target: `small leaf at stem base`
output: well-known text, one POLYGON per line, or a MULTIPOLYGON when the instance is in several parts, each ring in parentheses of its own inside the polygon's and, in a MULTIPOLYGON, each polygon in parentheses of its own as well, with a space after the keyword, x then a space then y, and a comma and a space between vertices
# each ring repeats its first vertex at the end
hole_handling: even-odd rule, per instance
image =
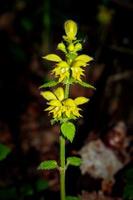
POLYGON ((39 166, 38 167, 39 170, 47 170, 56 169, 58 166, 57 162, 54 160, 47 160, 49 161, 45 161, 41 162, 39 166))
POLYGON ((68 157, 67 160, 67 165, 78 166, 80 166, 82 161, 81 158, 77 157, 68 157))

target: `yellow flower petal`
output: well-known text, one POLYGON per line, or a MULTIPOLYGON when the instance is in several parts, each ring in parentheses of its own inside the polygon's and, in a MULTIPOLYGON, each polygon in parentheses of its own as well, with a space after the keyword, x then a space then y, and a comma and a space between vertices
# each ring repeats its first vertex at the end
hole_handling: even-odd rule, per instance
POLYGON ((84 71, 82 68, 78 67, 73 67, 71 68, 72 72, 72 76, 75 80, 82 81, 81 79, 81 75, 82 76, 85 74, 83 73, 84 71))
POLYGON ((64 91, 62 87, 58 87, 54 92, 54 93, 59 100, 62 101, 64 98, 64 91))
POLYGON ((77 61, 78 60, 86 62, 86 63, 92 61, 93 59, 93 58, 87 55, 83 54, 84 55, 80 55, 74 60, 77 61))
POLYGON ((55 54, 49 54, 43 57, 42 58, 47 60, 55 62, 59 62, 63 60, 57 55, 55 54))
POLYGON ((76 106, 73 99, 67 98, 69 99, 67 99, 63 101, 63 105, 73 107, 71 106, 76 106))
POLYGON ((70 40, 74 40, 77 33, 77 24, 72 20, 67 20, 64 25, 66 35, 67 35, 70 40))
POLYGON ((49 111, 53 109, 55 107, 53 106, 49 106, 49 107, 45 109, 45 111, 49 111))
POLYGON ((84 66, 82 67, 86 66, 86 62, 82 60, 77 60, 73 62, 72 67, 76 67, 74 68, 79 67, 84 66))
POLYGON ((52 100, 57 99, 55 95, 51 92, 49 91, 44 91, 46 92, 41 92, 41 95, 47 100, 52 100))
POLYGON ((59 62, 56 66, 59 67, 69 67, 68 63, 64 61, 59 62))
POLYGON ((61 102, 58 100, 51 100, 48 104, 51 106, 59 107, 62 106, 61 102))
POLYGON ((62 114, 62 109, 59 107, 54 108, 52 111, 49 112, 53 113, 53 118, 60 118, 62 114))
POLYGON ((83 116, 82 115, 81 116, 78 110, 79 109, 74 109, 72 112, 74 116, 79 117, 83 116))
POLYGON ((71 114, 71 112, 68 108, 67 110, 66 108, 65 113, 68 118, 70 118, 71 114))
POLYGON ((69 70, 70 72, 69 68, 70 68, 68 64, 64 61, 60 62, 59 62, 52 71, 52 73, 54 73, 57 78, 58 76, 59 80, 57 81, 62 82, 64 79, 69 78, 70 74, 69 70))
POLYGON ((88 102, 90 100, 84 97, 77 97, 74 101, 76 105, 80 105, 88 102))

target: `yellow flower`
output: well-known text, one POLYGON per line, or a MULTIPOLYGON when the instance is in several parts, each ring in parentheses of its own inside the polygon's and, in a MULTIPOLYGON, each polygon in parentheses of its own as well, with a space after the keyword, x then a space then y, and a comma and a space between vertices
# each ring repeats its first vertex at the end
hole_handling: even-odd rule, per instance
POLYGON ((91 60, 94 60, 89 56, 84 54, 79 56, 73 61, 71 68, 72 72, 72 76, 75 80, 82 81, 81 79, 81 75, 82 76, 84 75, 84 71, 83 67, 86 67, 91 60))
POLYGON ((113 11, 104 6, 100 6, 99 8, 99 12, 97 16, 97 18, 100 23, 104 25, 106 25, 110 24, 111 21, 114 13, 113 12, 113 11))
POLYGON ((47 104, 50 106, 44 110, 46 111, 50 111, 48 112, 53 114, 53 118, 55 119, 57 118, 61 118, 63 111, 62 101, 64 98, 64 92, 63 88, 60 87, 58 88, 53 92, 49 91, 41 92, 41 94, 45 99, 49 101, 47 104))
POLYGON ((83 77, 84 73, 83 74, 84 71, 85 70, 80 67, 76 67, 72 66, 71 71, 72 69, 72 76, 75 80, 82 81, 81 78, 82 75, 83 77))
POLYGON ((67 53, 66 48, 66 47, 62 41, 61 44, 60 42, 57 46, 57 49, 65 53, 67 53))
POLYGON ((74 40, 76 40, 77 28, 78 30, 77 24, 72 20, 67 20, 64 25, 64 29, 65 29, 66 36, 63 36, 64 40, 70 42, 74 40))
POLYGON ((59 80, 57 81, 61 82, 65 80, 67 78, 69 78, 70 74, 70 67, 67 62, 63 61, 60 62, 56 64, 54 70, 53 68, 52 73, 54 73, 56 77, 59 77, 59 80))
POLYGON ((55 74, 55 78, 56 77, 60 79, 57 81, 61 82, 70 77, 70 73, 73 79, 74 78, 75 80, 82 81, 81 78, 81 76, 84 76, 84 71, 83 67, 86 67, 88 64, 92 59, 90 56, 83 54, 84 55, 77 56, 72 63, 72 64, 69 65, 66 61, 61 61, 56 64, 54 69, 52 71, 53 74, 55 74))
POLYGON ((74 99, 69 98, 65 99, 64 95, 64 91, 62 87, 58 87, 54 92, 49 91, 41 92, 41 94, 48 102, 49 107, 45 109, 45 111, 49 111, 49 113, 52 113, 54 119, 58 119, 67 118, 71 119, 74 118, 81 117, 80 113, 78 112, 82 109, 78 108, 78 105, 84 104, 84 103, 88 102, 88 99, 84 97, 79 97, 73 100, 74 99))

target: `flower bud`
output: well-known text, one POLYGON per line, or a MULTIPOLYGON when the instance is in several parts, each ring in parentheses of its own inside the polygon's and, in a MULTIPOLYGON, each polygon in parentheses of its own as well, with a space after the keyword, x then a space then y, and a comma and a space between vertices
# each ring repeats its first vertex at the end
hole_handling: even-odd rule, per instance
POLYGON ((68 46, 68 50, 71 52, 73 52, 75 48, 73 44, 72 43, 68 46))
POLYGON ((62 42, 58 44, 57 49, 61 51, 66 53, 66 48, 63 42, 62 42))
POLYGON ((80 51, 82 48, 82 44, 81 43, 77 43, 75 46, 75 50, 74 48, 75 51, 80 51))
POLYGON ((64 25, 65 31, 66 34, 68 39, 71 40, 75 40, 76 38, 75 37, 77 33, 77 24, 72 20, 67 20, 64 25))

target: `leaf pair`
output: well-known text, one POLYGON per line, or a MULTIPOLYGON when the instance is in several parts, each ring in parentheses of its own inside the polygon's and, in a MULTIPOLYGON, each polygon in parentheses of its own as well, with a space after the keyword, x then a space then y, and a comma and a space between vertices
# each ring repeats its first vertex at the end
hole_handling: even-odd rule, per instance
MULTIPOLYGON (((49 161, 45 161, 41 162, 38 168, 40 170, 48 170, 57 169, 59 167, 56 161, 54 160, 47 160, 49 161)), ((73 166, 80 166, 81 162, 81 159, 77 157, 68 157, 67 160, 66 166, 72 165, 73 166)))

